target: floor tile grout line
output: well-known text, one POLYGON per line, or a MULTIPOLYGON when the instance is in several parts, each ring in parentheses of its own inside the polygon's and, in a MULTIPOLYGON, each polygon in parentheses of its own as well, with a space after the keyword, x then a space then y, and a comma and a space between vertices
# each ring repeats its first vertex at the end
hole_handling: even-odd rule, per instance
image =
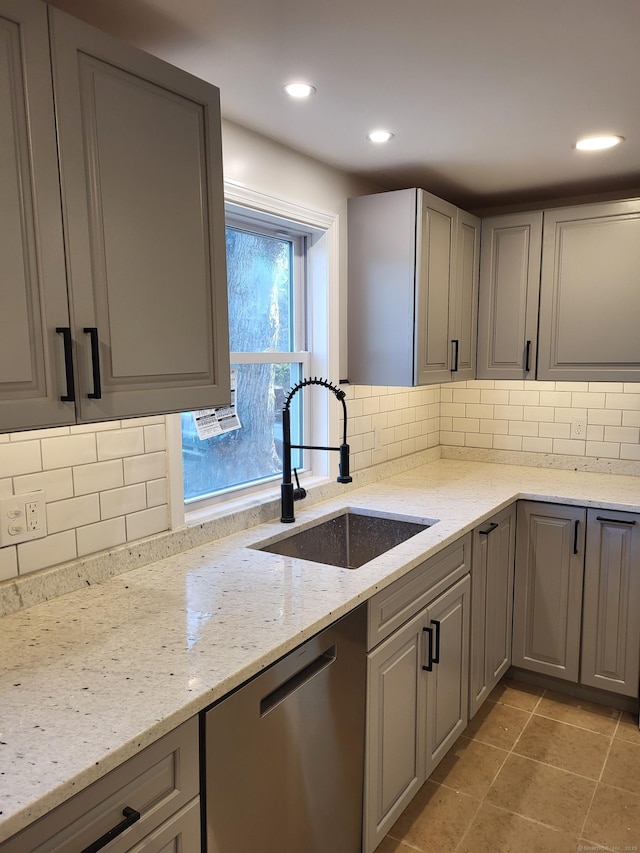
MULTIPOLYGON (((504 750, 506 754, 499 768, 493 778, 485 793, 479 802, 477 808, 472 817, 466 829, 463 833, 455 848, 454 852, 459 851, 466 837, 469 833, 483 805, 485 804, 487 795, 512 752, 515 741, 510 750, 504 750)), ((528 724, 533 714, 533 709, 529 714, 529 718, 523 726, 522 731, 528 724)), ((539 696, 534 708, 537 707, 541 697, 539 696)), ((489 745, 502 749, 502 747, 498 747, 494 744, 489 745)), ((496 702, 493 705, 506 704, 496 702)), ((526 709, 517 709, 521 711, 526 709)), ((478 741, 480 744, 484 741, 478 741)), ((509 705, 506 707, 514 707, 509 705)))
POLYGON ((602 784, 602 776, 609 758, 615 737, 615 733, 619 725, 621 714, 618 710, 618 719, 610 740, 609 746, 600 771, 589 805, 587 809, 580 833, 580 837, 583 838, 585 830, 597 791, 600 784, 602 784))

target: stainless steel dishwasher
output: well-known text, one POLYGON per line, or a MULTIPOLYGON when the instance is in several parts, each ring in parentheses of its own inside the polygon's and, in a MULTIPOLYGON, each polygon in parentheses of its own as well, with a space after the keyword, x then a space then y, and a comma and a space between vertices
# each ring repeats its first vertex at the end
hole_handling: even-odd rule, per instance
POLYGON ((205 786, 207 853, 359 853, 361 848, 366 672, 366 605, 363 605, 308 641, 204 713, 205 786))

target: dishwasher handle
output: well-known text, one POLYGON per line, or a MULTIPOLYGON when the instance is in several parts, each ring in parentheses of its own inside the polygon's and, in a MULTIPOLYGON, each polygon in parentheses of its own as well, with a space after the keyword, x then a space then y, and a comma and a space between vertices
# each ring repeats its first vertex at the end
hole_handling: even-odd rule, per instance
POLYGON ((337 657, 336 645, 333 645, 296 673, 283 682, 260 701, 260 717, 263 717, 283 702, 297 690, 318 675, 335 661, 337 657))

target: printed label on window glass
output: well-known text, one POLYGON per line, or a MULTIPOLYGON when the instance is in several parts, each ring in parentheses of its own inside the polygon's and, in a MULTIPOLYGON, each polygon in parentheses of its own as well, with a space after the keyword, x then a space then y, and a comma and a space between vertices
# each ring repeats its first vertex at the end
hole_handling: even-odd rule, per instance
POLYGON ((201 441, 217 435, 241 429, 242 425, 237 412, 237 370, 233 368, 230 372, 231 396, 231 404, 227 406, 194 411, 192 415, 198 436, 201 441))

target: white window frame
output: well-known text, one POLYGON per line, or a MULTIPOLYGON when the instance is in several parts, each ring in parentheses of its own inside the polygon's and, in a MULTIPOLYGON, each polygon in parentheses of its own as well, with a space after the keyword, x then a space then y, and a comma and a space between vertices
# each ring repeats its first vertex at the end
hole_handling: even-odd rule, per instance
MULTIPOLYGON (((225 202, 231 213, 239 212, 243 217, 252 211, 257 212, 256 221, 281 227, 284 221, 290 223, 294 231, 308 232, 306 306, 306 351, 302 353, 278 353, 278 360, 284 362, 303 362, 303 375, 323 376, 334 382, 338 381, 339 343, 339 215, 310 208, 229 182, 225 182, 225 202)), ((170 499, 170 528, 176 529, 205 521, 279 495, 279 480, 252 484, 186 505, 184 501, 180 415, 167 415, 167 438, 170 499)), ((304 416, 310 428, 308 438, 311 444, 335 446, 339 443, 339 411, 330 405, 332 395, 319 393, 317 388, 303 391, 304 416)), ((311 464, 300 478, 307 488, 326 482, 337 464, 336 454, 318 451, 307 452, 311 464)), ((242 354, 231 355, 232 362, 242 363, 242 354)), ((257 362, 259 354, 252 353, 248 361, 257 362)), ((273 354, 267 354, 264 360, 273 361, 273 354)), ((299 340, 299 328, 295 336, 299 340)))

